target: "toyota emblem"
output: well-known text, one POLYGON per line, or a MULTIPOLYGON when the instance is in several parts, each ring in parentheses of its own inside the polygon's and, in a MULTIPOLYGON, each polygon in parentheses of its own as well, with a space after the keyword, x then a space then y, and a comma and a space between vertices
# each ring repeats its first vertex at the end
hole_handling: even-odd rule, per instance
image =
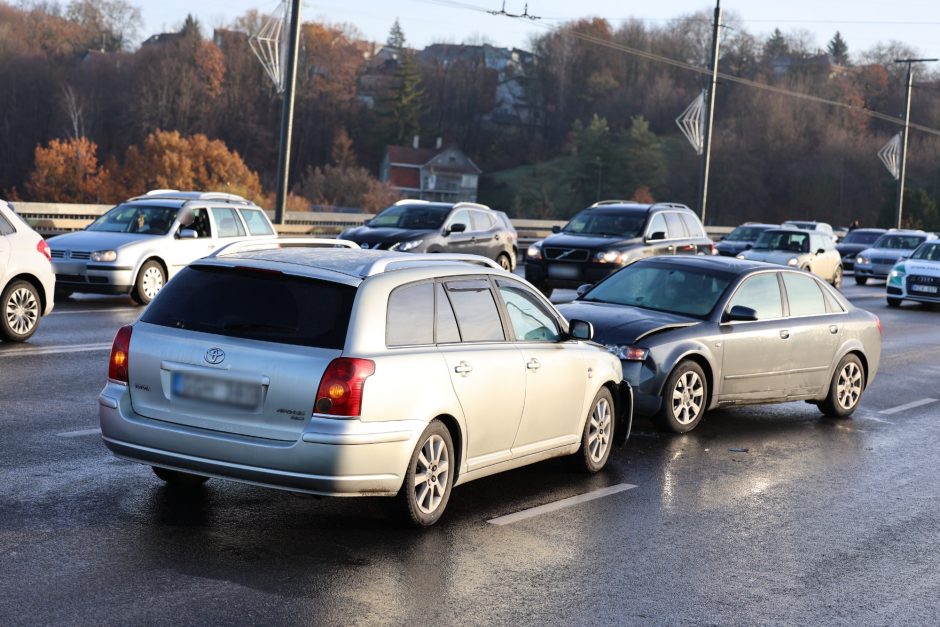
POLYGON ((217 347, 213 347, 208 350, 205 354, 204 358, 207 363, 214 365, 220 364, 225 358, 225 353, 222 349, 217 347))

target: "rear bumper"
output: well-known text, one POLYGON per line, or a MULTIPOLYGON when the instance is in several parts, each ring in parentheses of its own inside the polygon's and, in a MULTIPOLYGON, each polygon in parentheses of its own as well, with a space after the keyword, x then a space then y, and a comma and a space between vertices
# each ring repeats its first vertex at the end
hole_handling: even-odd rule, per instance
POLYGON ((422 421, 367 422, 313 417, 306 422, 303 431, 295 441, 270 440, 201 429, 147 418, 134 412, 125 386, 109 382, 99 397, 99 416, 104 443, 116 456, 140 463, 287 490, 330 496, 391 496, 397 493, 402 483, 413 449, 426 426, 422 421))

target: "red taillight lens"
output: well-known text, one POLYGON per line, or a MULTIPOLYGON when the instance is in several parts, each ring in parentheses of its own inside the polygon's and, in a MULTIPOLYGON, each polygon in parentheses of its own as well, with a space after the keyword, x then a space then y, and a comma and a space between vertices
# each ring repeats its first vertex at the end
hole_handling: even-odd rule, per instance
POLYGON ((51 253, 50 248, 47 242, 42 238, 37 244, 36 249, 39 253, 43 255, 47 260, 51 262, 51 253))
POLYGON ((711 243, 710 245, 711 255, 716 255, 719 253, 718 252, 714 243, 711 243))
POLYGON ((108 375, 110 380, 127 384, 128 381, 129 346, 133 327, 130 325, 125 325, 116 334, 111 350, 108 375))
POLYGON ((355 358, 337 358, 332 361, 327 368, 321 380, 317 393, 317 397, 314 412, 321 414, 355 417, 360 415, 363 390, 365 380, 375 372, 375 364, 371 360, 355 358))

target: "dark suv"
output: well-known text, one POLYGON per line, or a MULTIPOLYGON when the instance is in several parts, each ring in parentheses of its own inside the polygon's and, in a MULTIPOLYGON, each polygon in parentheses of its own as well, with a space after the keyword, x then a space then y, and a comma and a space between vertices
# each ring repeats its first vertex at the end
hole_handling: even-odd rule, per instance
POLYGON ((355 242, 363 248, 422 253, 448 252, 480 255, 497 261, 504 269, 511 270, 515 267, 516 253, 515 233, 505 226, 500 215, 485 205, 470 202, 448 203, 406 199, 397 202, 384 210, 360 227, 348 229, 341 234, 340 238, 355 242))
POLYGON ((525 278, 548 295, 555 288, 575 288, 586 283, 595 283, 621 267, 640 259, 660 255, 683 254, 717 254, 698 217, 686 206, 672 203, 641 204, 620 200, 598 202, 576 215, 562 228, 555 227, 552 235, 530 246, 526 255, 525 278))

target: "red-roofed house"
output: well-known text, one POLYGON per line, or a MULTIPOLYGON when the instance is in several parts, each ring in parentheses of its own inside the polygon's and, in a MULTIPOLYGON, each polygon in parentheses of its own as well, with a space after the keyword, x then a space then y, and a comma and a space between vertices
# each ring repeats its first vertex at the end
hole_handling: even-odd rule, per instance
POLYGON ((481 171, 476 164, 457 147, 452 146, 433 148, 418 148, 416 139, 414 147, 398 146, 388 146, 380 169, 380 179, 387 182, 405 197, 435 201, 456 202, 465 201, 476 202, 479 175, 481 171))

